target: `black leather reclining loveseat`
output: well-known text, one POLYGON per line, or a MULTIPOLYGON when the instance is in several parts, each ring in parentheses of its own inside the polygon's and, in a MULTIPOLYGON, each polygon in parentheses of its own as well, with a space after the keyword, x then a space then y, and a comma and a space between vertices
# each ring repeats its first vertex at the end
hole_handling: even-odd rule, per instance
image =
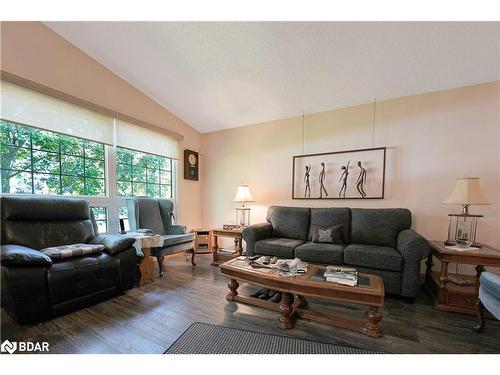
POLYGON ((87 202, 81 199, 58 197, 10 196, 0 197, 1 225, 1 305, 18 323, 31 323, 40 321, 108 298, 133 287, 136 277, 137 254, 133 246, 134 239, 116 235, 97 235, 97 228, 87 202), (106 249, 96 254, 53 260, 39 250, 49 247, 65 245, 77 243, 91 243, 104 245, 106 249))

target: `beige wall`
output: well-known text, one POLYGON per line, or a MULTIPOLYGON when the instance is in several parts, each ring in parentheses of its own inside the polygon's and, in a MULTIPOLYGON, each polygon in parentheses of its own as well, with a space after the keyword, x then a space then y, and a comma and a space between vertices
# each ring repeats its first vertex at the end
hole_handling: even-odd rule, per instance
MULTIPOLYGON (((1 22, 1 69, 8 72, 80 98, 178 133, 184 136, 182 147, 199 151, 201 144, 201 135, 186 123, 136 89, 125 81, 39 22, 1 22)), ((201 181, 197 182, 184 180, 182 174, 182 162, 179 162, 179 221, 192 228, 201 226, 201 181)))
MULTIPOLYGON (((493 83, 383 101, 376 104, 375 136, 372 144, 373 104, 305 115, 303 131, 301 117, 216 132, 203 135, 204 182, 203 193, 203 226, 215 226, 234 221, 234 205, 232 201, 238 183, 249 183, 255 201, 252 205, 252 223, 264 222, 267 206, 272 205, 380 207, 407 207, 412 211, 414 228, 429 239, 445 239, 447 232, 447 212, 460 212, 460 207, 440 204, 454 186, 455 178, 468 174, 480 177, 483 192, 493 205, 487 206, 472 206, 472 212, 484 215, 478 239, 499 248, 500 156, 500 82, 493 83), (292 155, 373 147, 387 146, 386 196, 385 200, 307 201, 291 199, 292 155)), ((336 192, 338 187, 329 187, 336 192)))

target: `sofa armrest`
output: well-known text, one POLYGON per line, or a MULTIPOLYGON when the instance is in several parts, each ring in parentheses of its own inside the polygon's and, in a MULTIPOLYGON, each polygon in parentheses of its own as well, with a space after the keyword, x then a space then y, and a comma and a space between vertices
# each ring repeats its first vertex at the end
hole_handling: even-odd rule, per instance
POLYGON ((185 225, 181 225, 177 224, 175 225, 171 225, 169 229, 169 233, 167 234, 185 234, 187 230, 187 228, 185 225))
POLYGON ((128 237, 117 235, 110 234, 108 235, 96 235, 91 239, 90 243, 95 244, 101 244, 105 246, 105 251, 110 255, 114 255, 119 253, 131 247, 135 242, 135 238, 128 237))
POLYGON ((23 246, 11 244, 1 245, 1 264, 4 266, 14 266, 39 267, 41 266, 45 267, 49 267, 52 265, 52 261, 50 257, 43 253, 37 250, 23 246))
POLYGON ((430 246, 425 238, 413 230, 408 229, 402 231, 398 234, 397 243, 397 248, 399 252, 400 252, 404 259, 414 259, 419 261, 423 259, 428 256, 430 250, 430 246))
POLYGON ((252 225, 243 230, 242 236, 246 243, 246 256, 254 256, 254 251, 255 243, 260 240, 268 238, 272 236, 273 230, 271 223, 262 223, 258 224, 252 225))
POLYGON ((397 248, 403 257, 402 283, 401 288, 401 295, 411 298, 415 298, 420 287, 421 277, 420 272, 422 259, 428 256, 430 250, 430 246, 425 238, 412 230, 408 229, 400 232, 397 239, 397 248))

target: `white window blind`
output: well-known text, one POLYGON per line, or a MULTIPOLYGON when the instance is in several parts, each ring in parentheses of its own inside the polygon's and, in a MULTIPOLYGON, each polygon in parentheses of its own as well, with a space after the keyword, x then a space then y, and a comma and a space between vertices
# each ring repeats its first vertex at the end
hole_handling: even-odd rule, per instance
POLYGON ((180 159, 180 141, 174 137, 164 133, 143 127, 138 126, 121 120, 116 120, 116 145, 122 147, 176 159, 180 159))
POLYGON ((113 145, 113 121, 112 117, 85 108, 78 105, 69 103, 27 88, 22 87, 5 81, 1 81, 1 100, 0 115, 3 119, 47 130, 77 137, 110 145, 113 145))

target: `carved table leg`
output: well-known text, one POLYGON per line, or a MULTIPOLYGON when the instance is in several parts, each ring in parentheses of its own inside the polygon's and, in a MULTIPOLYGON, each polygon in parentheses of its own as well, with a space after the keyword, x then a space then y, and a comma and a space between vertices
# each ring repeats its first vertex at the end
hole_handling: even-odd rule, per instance
POLYGON ((218 266, 218 257, 217 259, 218 251, 218 236, 214 234, 213 236, 212 255, 212 261, 211 265, 214 266, 218 266))
POLYGON ((228 288, 229 286, 230 292, 226 295, 226 299, 229 301, 233 301, 238 294, 237 290, 239 286, 239 283, 234 279, 230 279, 228 283, 228 288))
POLYGON ((382 314, 376 306, 370 306, 366 314, 368 321, 367 325, 363 329, 363 333, 369 336, 378 338, 383 336, 383 334, 379 324, 382 319, 382 314))
POLYGON ((484 314, 484 306, 480 300, 478 300, 476 305, 478 316, 478 323, 473 328, 476 332, 481 333, 483 330, 485 325, 484 314))
POLYGON ((294 327, 294 323, 291 314, 292 312, 291 301, 294 297, 288 293, 283 292, 279 307, 280 311, 280 316, 277 322, 277 326, 282 329, 290 329, 294 327))
POLYGON ((159 277, 162 277, 164 275, 163 272, 163 266, 164 256, 158 256, 156 257, 157 259, 159 271, 159 277))
POLYGON ((139 265, 140 275, 139 282, 139 286, 149 283, 154 281, 154 262, 150 254, 150 248, 142 248, 142 250, 144 257, 139 265))
POLYGON ((298 295, 294 298, 299 302, 298 308, 304 308, 308 306, 308 303, 304 296, 300 295, 298 295))
POLYGON ((194 260, 195 258, 195 254, 196 254, 194 249, 191 249, 191 260, 192 266, 196 266, 196 264, 194 260))
POLYGON ((242 239, 240 238, 236 238, 234 239, 236 251, 236 256, 241 256, 242 254, 243 249, 242 246, 242 239))
POLYGON ((447 276, 448 270, 448 263, 442 261, 441 264, 441 272, 439 278, 440 285, 439 286, 439 294, 438 301, 443 304, 447 304, 447 293, 446 284, 448 280, 447 276))

